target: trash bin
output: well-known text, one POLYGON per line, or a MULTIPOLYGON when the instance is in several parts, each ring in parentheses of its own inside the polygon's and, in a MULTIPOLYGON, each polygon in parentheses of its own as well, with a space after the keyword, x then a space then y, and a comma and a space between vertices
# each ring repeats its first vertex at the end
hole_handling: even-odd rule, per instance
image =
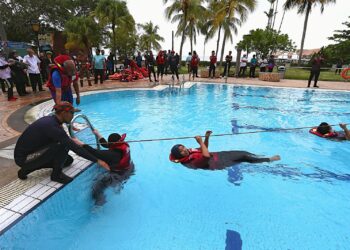
POLYGON ((284 79, 286 70, 286 67, 284 66, 280 66, 278 67, 278 71, 280 78, 280 79, 284 79))

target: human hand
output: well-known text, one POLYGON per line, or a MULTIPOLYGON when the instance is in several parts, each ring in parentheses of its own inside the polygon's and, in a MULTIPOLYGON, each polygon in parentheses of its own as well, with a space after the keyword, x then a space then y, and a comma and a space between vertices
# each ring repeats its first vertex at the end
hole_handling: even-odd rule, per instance
POLYGON ((203 143, 202 138, 201 136, 195 136, 195 138, 198 143, 199 144, 203 143))
POLYGON ((212 131, 208 130, 207 132, 206 130, 205 137, 209 137, 212 133, 212 131))
POLYGON ((77 96, 76 99, 76 104, 79 105, 80 103, 80 96, 77 96))
POLYGON ((343 123, 340 123, 339 126, 343 129, 347 129, 347 125, 343 123))
POLYGON ((105 162, 99 159, 97 162, 98 164, 99 165, 109 171, 110 171, 110 169, 109 165, 105 162))

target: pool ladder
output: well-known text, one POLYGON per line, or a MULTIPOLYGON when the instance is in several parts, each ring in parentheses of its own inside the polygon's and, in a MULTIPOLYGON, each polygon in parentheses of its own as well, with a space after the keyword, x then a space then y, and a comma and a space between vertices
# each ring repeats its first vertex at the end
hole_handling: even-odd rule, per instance
MULTIPOLYGON (((82 114, 77 114, 79 115, 74 116, 69 125, 68 126, 68 130, 71 137, 74 138, 75 136, 73 128, 74 121, 79 118, 81 118, 85 120, 89 128, 90 128, 93 132, 94 128, 92 124, 88 118, 88 117, 82 114)), ((96 144, 98 149, 100 149, 100 145, 98 137, 94 134, 95 136, 96 144)))

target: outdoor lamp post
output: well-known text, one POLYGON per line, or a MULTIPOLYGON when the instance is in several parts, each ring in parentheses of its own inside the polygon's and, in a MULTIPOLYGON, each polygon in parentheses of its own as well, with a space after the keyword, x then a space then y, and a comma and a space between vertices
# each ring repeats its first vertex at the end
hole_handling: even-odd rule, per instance
POLYGON ((39 54, 40 47, 38 35, 39 35, 40 27, 40 23, 38 22, 35 22, 31 23, 31 25, 32 29, 35 34, 35 37, 37 49, 37 53, 39 54))

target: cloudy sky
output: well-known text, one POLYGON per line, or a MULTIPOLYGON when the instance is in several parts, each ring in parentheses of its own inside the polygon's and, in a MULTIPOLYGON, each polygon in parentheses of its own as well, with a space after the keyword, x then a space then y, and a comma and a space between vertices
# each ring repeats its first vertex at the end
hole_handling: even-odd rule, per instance
MULTIPOLYGON (((331 4, 326 6, 322 15, 319 6, 313 9, 309 19, 307 32, 304 49, 310 49, 319 48, 332 42, 326 38, 332 35, 334 30, 343 28, 342 22, 349 20, 350 12, 350 0, 337 0, 337 4, 331 4)), ((166 6, 164 5, 163 0, 126 0, 129 9, 134 18, 137 23, 144 23, 150 21, 159 26, 159 34, 166 40, 161 44, 164 49, 171 49, 171 30, 176 31, 177 25, 171 23, 165 19, 164 11, 166 6)), ((247 22, 243 24, 234 38, 233 43, 228 42, 226 46, 226 51, 233 50, 237 42, 241 39, 243 35, 248 33, 250 29, 265 28, 267 23, 267 18, 263 11, 269 11, 270 5, 267 0, 257 0, 257 6, 254 12, 250 14, 247 22)), ((281 31, 288 34, 290 38, 294 41, 298 48, 300 47, 304 19, 304 15, 297 14, 297 9, 286 12, 281 31)), ((282 7, 284 0, 279 0, 279 6, 275 26, 276 30, 279 27, 283 12, 282 7)), ((195 48, 200 55, 203 56, 204 50, 203 37, 199 36, 195 48)), ((206 47, 205 56, 208 56, 210 51, 216 48, 216 40, 214 39, 207 43, 206 47)), ((176 38, 175 43, 175 50, 179 51, 180 38, 176 38)), ((190 48, 189 42, 185 42, 184 49, 186 53, 190 48)))

